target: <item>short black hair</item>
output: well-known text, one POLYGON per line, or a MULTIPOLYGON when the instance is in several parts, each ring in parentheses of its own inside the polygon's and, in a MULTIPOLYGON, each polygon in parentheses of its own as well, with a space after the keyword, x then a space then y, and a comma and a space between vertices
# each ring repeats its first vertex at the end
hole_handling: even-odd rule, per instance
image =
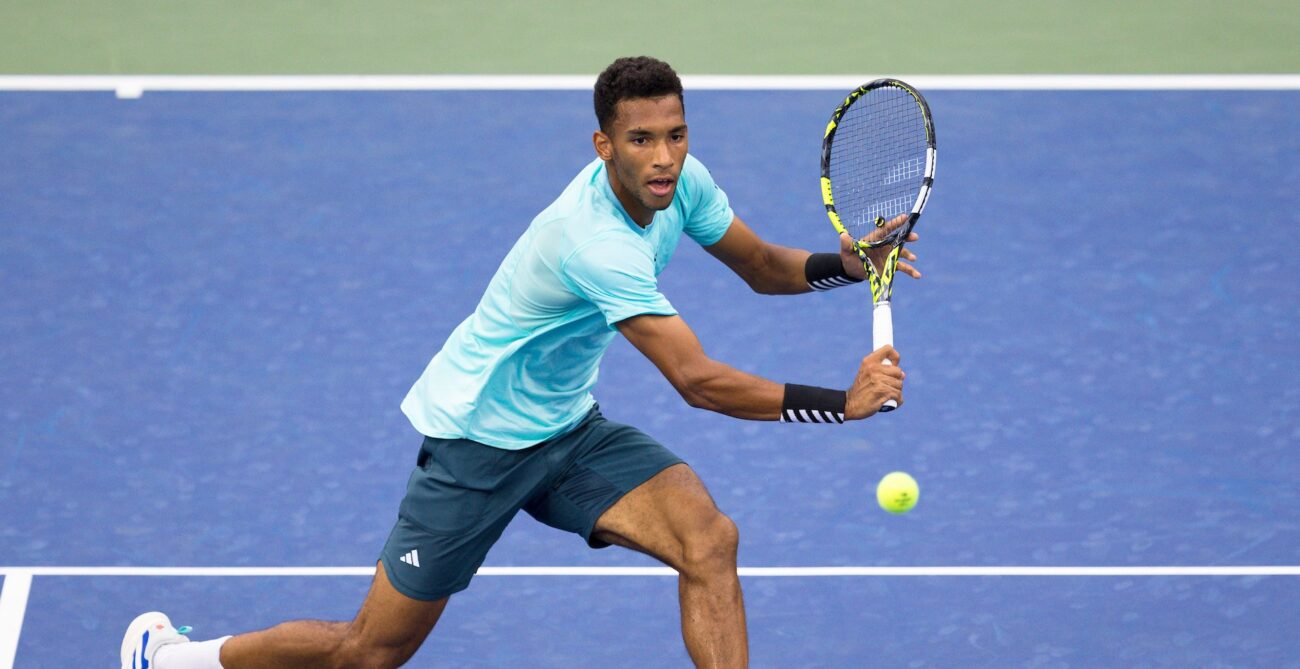
POLYGON ((597 77, 593 95, 596 118, 602 131, 607 131, 616 115, 616 106, 619 101, 627 99, 650 98, 676 94, 684 109, 683 89, 678 75, 667 63, 648 56, 618 58, 597 77))

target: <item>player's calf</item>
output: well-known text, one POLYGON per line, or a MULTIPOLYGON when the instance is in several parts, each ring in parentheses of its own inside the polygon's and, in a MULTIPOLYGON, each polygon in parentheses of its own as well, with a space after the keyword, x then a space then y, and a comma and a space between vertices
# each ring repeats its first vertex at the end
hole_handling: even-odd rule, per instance
POLYGON ((296 621, 282 624, 267 630, 234 637, 226 645, 221 655, 222 669, 394 669, 405 664, 416 652, 427 634, 425 630, 413 633, 393 628, 382 630, 375 628, 374 622, 360 619, 347 623, 312 621, 296 621))
POLYGON ((330 659, 328 666, 334 669, 395 669, 404 665, 420 647, 423 637, 417 639, 397 640, 393 639, 381 640, 365 634, 350 632, 341 642, 330 659))

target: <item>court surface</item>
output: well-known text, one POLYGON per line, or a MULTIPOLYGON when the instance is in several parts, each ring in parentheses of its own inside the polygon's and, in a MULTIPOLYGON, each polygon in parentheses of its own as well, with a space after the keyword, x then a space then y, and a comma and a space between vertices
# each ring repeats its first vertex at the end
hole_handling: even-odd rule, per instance
MULTIPOLYGON (((606 357, 596 395, 608 417, 642 427, 689 460, 742 531, 742 568, 846 567, 848 575, 744 575, 754 667, 1300 668, 1300 384, 1300 134, 1297 91, 932 91, 940 156, 934 194, 919 227, 922 282, 898 279, 895 335, 909 378, 902 410, 844 427, 748 423, 687 408, 650 364, 620 339, 606 357), (919 508, 898 518, 874 507, 874 481, 895 468, 912 472, 923 486, 919 508), (1015 573, 1007 567, 1130 568, 1101 575, 1015 573), (987 568, 897 575, 873 567, 987 568)), ((158 607, 205 639, 298 618, 349 619, 362 598, 420 443, 397 404, 451 329, 469 312, 515 237, 592 156, 589 92, 429 92, 151 93, 132 101, 101 93, 0 93, 0 571, 0 663, 16 637, 15 668, 113 666, 123 627, 136 613, 158 607), (342 568, 323 575, 95 575, 85 567, 342 568)), ((490 567, 588 567, 570 575, 483 575, 456 598, 411 667, 684 667, 671 574, 608 575, 597 568, 658 566, 621 549, 597 550, 521 515, 486 560, 490 567)), ((770 241, 807 248, 834 248, 817 187, 819 137, 839 91, 687 91, 692 152, 709 166, 740 216, 770 241)), ((780 298, 757 296, 686 238, 660 285, 715 358, 776 380, 844 387, 870 345, 866 290, 780 298)))

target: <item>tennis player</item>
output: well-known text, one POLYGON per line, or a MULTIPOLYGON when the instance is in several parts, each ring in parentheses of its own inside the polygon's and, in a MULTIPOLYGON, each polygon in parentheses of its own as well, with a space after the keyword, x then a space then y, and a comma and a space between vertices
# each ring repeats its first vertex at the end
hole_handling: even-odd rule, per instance
MULTIPOLYGON (((775 382, 739 371, 706 355, 695 335, 657 288, 657 276, 668 264, 684 232, 762 294, 795 294, 860 282, 866 274, 846 235, 838 253, 813 253, 767 244, 736 216, 705 166, 689 154, 682 88, 677 74, 663 61, 641 57, 617 59, 597 79, 593 100, 599 127, 592 139, 597 156, 531 224, 501 263, 476 310, 455 329, 401 404, 403 411, 424 438, 397 521, 381 554, 369 594, 352 622, 295 621, 257 632, 192 643, 160 612, 142 614, 129 626, 121 650, 123 669, 304 669, 400 667, 419 649, 453 594, 466 588, 491 547, 520 509, 546 524, 579 535, 594 549, 614 544, 649 554, 678 571, 682 634, 688 653, 698 668, 747 667, 747 633, 737 566, 738 528, 718 508, 693 470, 650 435, 604 418, 589 391, 596 381, 599 361, 617 331, 649 358, 689 405, 749 420, 834 423, 871 417, 886 400, 903 401, 899 355, 888 346, 864 357, 848 391, 775 382)), ((901 261, 899 271, 919 278, 913 266, 901 261)))

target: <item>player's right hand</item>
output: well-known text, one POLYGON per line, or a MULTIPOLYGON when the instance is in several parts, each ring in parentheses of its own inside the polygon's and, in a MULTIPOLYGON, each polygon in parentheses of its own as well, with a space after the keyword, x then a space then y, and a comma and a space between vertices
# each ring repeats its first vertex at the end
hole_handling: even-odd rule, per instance
POLYGON ((853 384, 847 393, 846 408, 846 419, 851 420, 863 419, 875 414, 886 401, 893 398, 900 407, 903 403, 902 388, 906 374, 899 367, 900 356, 892 346, 886 345, 863 358, 853 384))

